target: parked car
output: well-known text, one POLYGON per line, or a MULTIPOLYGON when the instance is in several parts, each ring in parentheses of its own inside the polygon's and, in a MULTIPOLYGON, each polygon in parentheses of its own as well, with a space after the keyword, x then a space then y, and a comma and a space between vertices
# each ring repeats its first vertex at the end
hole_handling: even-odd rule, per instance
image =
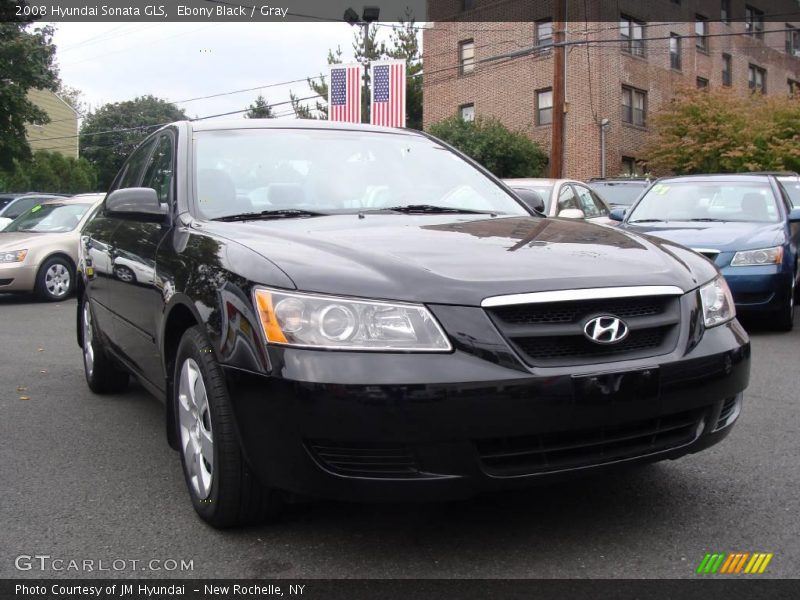
POLYGON ((632 206, 635 202, 644 192, 649 187, 651 180, 647 178, 624 178, 592 178, 586 184, 594 191, 613 209, 622 207, 625 208, 632 206))
POLYGON ((98 206, 103 198, 103 194, 86 194, 67 198, 49 199, 34 205, 8 225, 0 233, 0 292, 35 292, 43 300, 53 301, 65 299, 73 290, 75 283, 75 266, 77 259, 80 228, 87 220, 93 206, 98 206))
POLYGON ((735 316, 727 285, 713 264, 686 248, 602 226, 533 214, 495 177, 456 151, 419 132, 340 123, 237 120, 174 123, 153 134, 126 160, 102 207, 82 230, 77 328, 88 386, 98 394, 122 390, 131 373, 167 405, 167 441, 179 452, 189 495, 197 514, 217 528, 255 520, 275 510, 283 493, 354 500, 444 499, 512 488, 626 464, 676 458, 722 441, 738 417, 749 374, 750 341, 735 316), (154 276, 143 281, 113 276, 113 253, 154 266, 154 276))
POLYGON ((608 217, 610 210, 606 203, 584 183, 570 179, 512 178, 503 181, 514 190, 525 190, 534 192, 542 198, 545 207, 544 214, 553 217, 581 219, 600 224, 616 224, 608 217))
POLYGON ((60 198, 63 196, 48 194, 24 194, 11 199, 0 211, 0 218, 8 218, 12 220, 24 213, 34 206, 48 200, 60 198))
MULTIPOLYGON (((794 306, 799 269, 798 248, 800 241, 800 208, 793 208, 785 189, 774 175, 733 174, 729 175, 701 175, 659 179, 623 218, 621 227, 632 232, 647 233, 685 245, 708 257, 721 269, 732 291, 738 314, 763 314, 779 330, 792 330, 794 322, 794 306)), ((612 217, 622 219, 621 211, 612 211, 612 217)))

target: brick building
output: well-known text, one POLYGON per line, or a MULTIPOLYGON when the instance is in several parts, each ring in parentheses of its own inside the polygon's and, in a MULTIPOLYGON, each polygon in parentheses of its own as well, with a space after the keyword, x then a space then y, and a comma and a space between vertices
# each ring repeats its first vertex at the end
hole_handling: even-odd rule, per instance
POLYGON ((788 94, 800 81, 800 32, 800 9, 794 0, 529 0, 438 0, 429 6, 432 26, 424 31, 424 126, 458 113, 468 119, 478 115, 495 116, 512 129, 523 130, 549 151, 553 111, 554 53, 554 4, 561 1, 566 10, 564 176, 584 179, 601 174, 601 123, 605 122, 606 175, 612 176, 641 170, 642 148, 648 137, 648 116, 686 86, 712 87, 729 86, 743 94, 757 88, 768 94, 788 94))

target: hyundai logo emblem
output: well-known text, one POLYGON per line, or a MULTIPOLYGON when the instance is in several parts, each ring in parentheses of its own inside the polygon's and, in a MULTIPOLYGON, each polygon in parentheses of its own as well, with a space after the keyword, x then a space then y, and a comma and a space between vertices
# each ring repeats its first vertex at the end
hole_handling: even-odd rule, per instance
POLYGON ((629 329, 626 323, 617 317, 605 315, 596 317, 588 321, 584 327, 584 335, 590 340, 599 344, 613 344, 618 343, 625 339, 629 333, 629 329))

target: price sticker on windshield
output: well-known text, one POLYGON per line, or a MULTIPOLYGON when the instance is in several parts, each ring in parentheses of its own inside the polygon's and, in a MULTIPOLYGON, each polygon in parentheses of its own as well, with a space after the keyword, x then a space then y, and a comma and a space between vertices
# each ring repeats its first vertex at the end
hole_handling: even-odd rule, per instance
POLYGON ((659 195, 664 195, 669 191, 670 187, 670 186, 663 184, 656 184, 653 189, 653 192, 659 195))
POLYGON ((42 207, 42 205, 35 205, 31 210, 32 213, 38 212, 42 207))

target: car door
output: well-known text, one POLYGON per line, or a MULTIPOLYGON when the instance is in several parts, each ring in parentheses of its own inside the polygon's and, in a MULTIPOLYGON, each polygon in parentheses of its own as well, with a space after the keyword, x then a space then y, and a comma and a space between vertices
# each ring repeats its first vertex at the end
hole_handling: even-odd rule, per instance
POLYGON ((586 186, 576 183, 571 184, 575 191, 581 210, 583 210, 586 220, 592 222, 602 224, 609 224, 614 222, 609 217, 609 209, 601 199, 586 186))
MULTIPOLYGON (((113 276, 112 265, 113 237, 122 220, 108 214, 103 203, 95 215, 85 225, 81 234, 81 254, 84 259, 87 278, 86 290, 91 302, 96 326, 102 331, 113 346, 117 347, 113 314, 111 309, 109 293, 113 276)), ((153 146, 152 142, 148 142, 132 153, 112 183, 109 192, 119 189, 138 185, 148 158, 153 146)))
POLYGON ((577 197, 572 187, 567 183, 563 183, 559 189, 557 189, 556 201, 551 204, 550 216, 565 216, 561 214, 566 211, 580 210, 580 205, 577 197))
MULTIPOLYGON (((138 373, 160 389, 164 386, 160 355, 156 342, 156 323, 162 295, 156 284, 156 255, 159 244, 169 232, 168 222, 146 222, 130 219, 122 219, 114 234, 111 261, 112 274, 109 287, 109 305, 115 316, 114 329, 116 344, 138 373)), ((158 135, 154 140, 140 179, 135 187, 147 187, 155 190, 161 203, 172 207, 174 200, 174 176, 175 142, 173 133, 168 130, 158 135)))

